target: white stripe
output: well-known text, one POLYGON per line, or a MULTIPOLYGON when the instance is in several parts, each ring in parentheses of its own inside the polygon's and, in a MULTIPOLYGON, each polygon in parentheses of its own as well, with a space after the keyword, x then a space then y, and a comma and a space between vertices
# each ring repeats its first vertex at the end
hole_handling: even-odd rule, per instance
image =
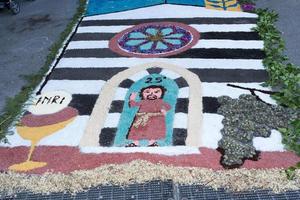
MULTIPOLYGON (((191 48, 218 48, 231 49, 235 48, 240 49, 260 49, 264 48, 263 41, 255 41, 235 40, 199 40, 199 42, 194 46, 191 48)), ((108 48, 109 41, 105 40, 100 40, 102 41, 74 41, 70 42, 67 48, 68 49, 99 49, 108 48)))
POLYGON ((181 76, 176 73, 172 71, 167 69, 163 69, 160 73, 160 74, 165 76, 171 79, 175 79, 180 77, 181 76))
POLYGON ((157 147, 153 148, 145 147, 136 147, 132 148, 122 147, 80 147, 81 154, 82 153, 136 153, 138 152, 143 153, 160 154, 170 156, 182 155, 191 154, 200 154, 199 148, 195 147, 183 146, 170 146, 168 147, 157 147))
POLYGON ((150 74, 145 70, 140 72, 139 72, 128 78, 134 81, 135 82, 143 78, 148 75, 150 74))
POLYGON ((199 42, 194 46, 191 48, 216 48, 233 49, 263 49, 264 45, 263 41, 254 41, 236 40, 199 40, 199 42))
POLYGON ((128 89, 124 88, 117 88, 114 98, 114 100, 124 100, 126 95, 128 91, 128 89))
POLYGON ((185 88, 180 88, 178 92, 178 98, 189 98, 189 87, 183 87, 185 88))
POLYGON ((104 128, 116 128, 118 125, 121 114, 122 113, 108 113, 108 114, 105 121, 104 126, 104 128))
POLYGON ((271 133, 270 137, 266 138, 262 137, 254 137, 253 140, 253 146, 254 146, 256 150, 261 151, 281 151, 281 152, 285 151, 284 146, 282 143, 282 136, 280 132, 276 130, 273 129, 271 132, 271 133))
MULTIPOLYGON (((190 26, 194 27, 196 30, 200 32, 200 34, 204 32, 249 32, 253 31, 252 29, 256 27, 256 24, 200 24, 202 25, 196 24, 191 24, 190 26)), ((77 31, 77 33, 118 33, 122 31, 131 27, 133 26, 121 25, 115 25, 113 26, 87 26, 79 27, 77 31)))
POLYGON ((253 31, 252 29, 256 27, 256 24, 200 24, 202 25, 194 24, 189 25, 193 27, 200 32, 200 34, 204 32, 249 32, 253 31))
POLYGON ((213 148, 214 149, 218 148, 218 142, 222 137, 221 130, 223 127, 222 121, 224 117, 222 115, 206 113, 203 113, 203 118, 202 125, 203 123, 201 138, 201 143, 202 143, 201 147, 213 148))
POLYGON ((98 41, 74 41, 70 42, 68 46, 67 45, 67 49, 99 49, 108 48, 109 41, 107 40, 102 40, 98 41))
POLYGON ((187 129, 188 117, 189 116, 185 113, 175 113, 174 118, 173 124, 173 128, 180 128, 187 129))
MULTIPOLYGON (((43 92, 46 92, 60 90, 65 91, 71 94, 94 94, 98 95, 101 89, 105 83, 105 81, 99 80, 51 80, 44 86, 43 92)), ((215 83, 217 82, 212 83, 202 82, 202 92, 203 96, 210 97, 217 97, 225 95, 229 96, 232 98, 238 98, 242 94, 252 94, 248 90, 240 89, 227 86, 228 83, 215 83)), ((244 87, 259 89, 264 90, 271 91, 271 89, 267 87, 262 87, 260 83, 229 83, 236 85, 244 87)), ((123 88, 117 88, 115 95, 114 100, 124 100, 127 93, 129 89, 123 88)), ((263 100, 268 103, 276 105, 276 102, 268 94, 264 94, 259 92, 255 92, 263 100)), ((189 87, 179 88, 178 98, 189 98, 189 87)), ((142 76, 139 78, 143 78, 142 76)), ((134 80, 137 81, 138 79, 134 80)))
MULTIPOLYGON (((231 97, 232 98, 237 98, 242 94, 252 94, 247 90, 241 89, 228 86, 227 85, 228 83, 219 83, 213 82, 215 83, 209 83, 203 82, 202 85, 202 92, 203 96, 216 97, 226 95, 231 97)), ((262 83, 230 83, 231 84, 244 87, 259 89, 266 90, 270 91, 271 90, 267 87, 262 87, 260 84, 262 83)))
POLYGON ((71 94, 98 94, 100 93, 101 89, 106 82, 102 80, 90 80, 86 81, 78 80, 49 80, 43 89, 42 92, 47 92, 60 90, 61 91, 65 91, 71 94))
POLYGON ((133 26, 129 26, 123 25, 125 26, 120 25, 118 25, 113 26, 94 26, 80 27, 77 29, 77 33, 117 33, 122 31, 128 28, 132 27, 133 26))
POLYGON ((256 70, 260 69, 264 69, 263 65, 262 60, 258 59, 214 59, 180 58, 175 58, 171 59, 167 58, 126 58, 122 57, 120 58, 62 58, 58 64, 56 68, 105 68, 126 67, 130 67, 135 66, 140 64, 144 64, 154 62, 163 62, 178 65, 185 68, 199 68, 204 69, 208 68, 223 69, 252 69, 256 70))
POLYGON ((208 9, 202 7, 196 6, 176 5, 166 4, 162 4, 164 5, 159 5, 143 8, 120 12, 101 15, 97 15, 83 18, 83 20, 92 20, 115 19, 142 19, 165 18, 192 18, 196 17, 215 18, 241 18, 245 17, 250 18, 257 18, 257 15, 255 14, 244 12, 221 11, 208 9))

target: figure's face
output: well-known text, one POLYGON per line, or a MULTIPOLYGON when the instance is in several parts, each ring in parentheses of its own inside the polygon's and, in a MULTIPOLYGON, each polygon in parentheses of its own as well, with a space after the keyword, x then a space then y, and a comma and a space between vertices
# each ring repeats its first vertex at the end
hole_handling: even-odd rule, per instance
POLYGON ((143 99, 152 100, 158 99, 161 98, 162 94, 162 89, 160 88, 148 88, 144 90, 142 94, 143 98, 143 99))

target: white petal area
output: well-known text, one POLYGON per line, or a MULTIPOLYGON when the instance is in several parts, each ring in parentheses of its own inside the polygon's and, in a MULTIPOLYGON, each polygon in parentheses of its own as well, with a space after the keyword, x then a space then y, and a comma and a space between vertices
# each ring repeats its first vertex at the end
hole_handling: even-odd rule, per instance
POLYGON ((214 149, 218 148, 218 141, 221 140, 222 137, 221 130, 223 127, 222 121, 224 117, 222 115, 205 113, 203 115, 203 125, 201 137, 201 147, 213 148, 214 149))
POLYGON ((253 144, 256 149, 256 150, 261 151, 286 151, 284 150, 284 146, 282 143, 282 137, 280 132, 276 130, 272 130, 271 133, 270 137, 266 138, 260 137, 255 137, 253 140, 253 144))
POLYGON ((121 114, 122 113, 109 113, 107 116, 106 120, 105 121, 104 128, 114 128, 118 126, 119 121, 121 114))
MULTIPOLYGON (((253 32, 253 30, 256 26, 256 24, 199 24, 193 24, 189 25, 191 26, 197 30, 200 34, 204 32, 253 32)), ((201 35, 200 36, 201 38, 201 35)))
POLYGON ((97 154, 104 153, 138 153, 136 152, 145 153, 158 154, 170 156, 184 155, 195 154, 200 154, 199 148, 195 147, 183 146, 172 146, 168 147, 157 147, 153 148, 145 147, 137 147, 133 148, 119 147, 81 147, 80 149, 81 153, 99 153, 97 154))
POLYGON ((189 96, 189 87, 183 87, 185 88, 180 88, 178 94, 178 98, 188 98, 189 96))
POLYGON ((23 139, 17 132, 16 128, 15 127, 10 130, 11 132, 10 134, 6 136, 6 137, 8 141, 8 143, 0 143, 0 147, 8 147, 25 146, 30 146, 31 144, 32 143, 28 140, 23 139))
MULTIPOLYGON (((214 82, 210 83, 204 82, 202 84, 202 92, 203 96, 205 96, 216 97, 226 95, 224 96, 229 96, 232 98, 238 98, 240 95, 245 94, 251 94, 251 92, 250 91, 245 89, 241 89, 229 86, 226 84, 230 84, 247 88, 251 88, 268 91, 272 90, 270 88, 261 86, 262 83, 228 83, 220 83, 214 82)), ((264 94, 264 99, 262 100, 268 100, 265 102, 270 103, 277 103, 270 101, 272 100, 269 94, 264 94)), ((256 92, 254 93, 258 94, 261 92, 256 92)))
MULTIPOLYGON (((190 26, 194 28, 199 32, 201 33, 208 32, 254 32, 253 28, 255 28, 257 24, 191 24, 190 26)), ((115 25, 113 26, 86 26, 80 27, 77 29, 77 33, 118 33, 132 27, 133 26, 125 25, 115 25)))
POLYGON ((132 26, 124 25, 117 25, 113 26, 94 26, 78 27, 76 34, 77 33, 118 33, 122 31, 131 27, 132 26))
POLYGON ((42 92, 47 92, 61 90, 67 92, 71 94, 99 94, 106 81, 100 80, 49 80, 43 89, 42 92))
POLYGON ((128 79, 130 79, 136 82, 137 81, 143 78, 148 75, 150 74, 145 70, 140 72, 135 74, 128 79))
POLYGON ((154 62, 163 62, 172 64, 180 66, 184 68, 211 69, 211 68, 220 69, 252 69, 256 70, 261 69, 265 69, 261 59, 200 59, 192 58, 194 59, 188 58, 171 58, 173 59, 165 58, 128 58, 122 57, 120 58, 62 58, 56 67, 57 68, 103 68, 126 67, 130 67, 142 64, 154 62))
MULTIPOLYGON (((44 138, 38 143, 38 146, 44 146, 42 145, 51 146, 78 146, 82 136, 83 136, 84 130, 89 119, 89 116, 84 115, 82 116, 78 116, 68 125, 64 128, 59 131, 56 132, 51 135, 44 138)), ((30 141, 24 139, 20 137, 15 128, 13 130, 14 134, 12 135, 8 135, 7 138, 10 144, 0 144, 0 146, 14 147, 19 146, 29 146, 31 145, 30 141)))
POLYGON ((124 100, 128 91, 128 89, 124 88, 117 88, 114 98, 114 100, 124 100))
POLYGON ((163 69, 160 74, 172 79, 175 79, 180 77, 181 76, 176 73, 172 71, 167 69, 163 69))
POLYGON ((277 105, 276 99, 275 101, 269 94, 267 94, 259 92, 255 92, 255 94, 259 96, 261 100, 262 100, 267 103, 274 105, 277 105))
POLYGON ((173 128, 180 128, 185 129, 187 128, 188 116, 186 113, 176 113, 174 116, 173 128))
POLYGON ((108 40, 102 40, 98 41, 73 41, 68 44, 67 49, 99 49, 108 48, 109 42, 108 40))
POLYGON ((197 6, 174 5, 168 4, 164 4, 160 5, 153 6, 121 12, 86 17, 82 20, 91 20, 114 19, 140 19, 171 18, 190 18, 199 17, 216 18, 238 18, 240 17, 255 18, 259 17, 255 14, 244 12, 224 11, 212 10, 197 6))
POLYGON ((197 44, 191 48, 202 48, 206 49, 213 48, 235 49, 262 49, 264 48, 264 44, 263 41, 259 40, 250 40, 248 41, 244 40, 199 40, 197 44))

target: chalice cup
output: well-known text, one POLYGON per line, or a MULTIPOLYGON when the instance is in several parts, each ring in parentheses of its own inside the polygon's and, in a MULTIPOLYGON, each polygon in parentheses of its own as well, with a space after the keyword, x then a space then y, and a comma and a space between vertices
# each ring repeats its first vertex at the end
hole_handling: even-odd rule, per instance
POLYGON ((76 113, 76 115, 73 114, 71 118, 65 119, 63 121, 57 122, 52 124, 41 126, 28 126, 24 125, 18 126, 16 128, 18 133, 23 139, 32 141, 31 142, 31 146, 27 157, 27 160, 21 163, 15 164, 10 166, 8 169, 14 171, 27 171, 46 166, 48 164, 45 162, 33 161, 31 160, 33 152, 36 146, 39 142, 42 139, 50 135, 55 133, 60 130, 64 128, 74 120, 77 114, 77 110, 75 109, 74 113, 76 113))

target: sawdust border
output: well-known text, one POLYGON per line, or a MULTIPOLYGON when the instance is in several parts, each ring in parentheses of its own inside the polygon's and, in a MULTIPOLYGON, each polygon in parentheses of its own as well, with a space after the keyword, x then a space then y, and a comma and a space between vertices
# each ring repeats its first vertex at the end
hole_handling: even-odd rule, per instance
POLYGON ((177 167, 160 164, 154 164, 150 162, 141 160, 136 160, 129 163, 118 165, 112 164, 106 165, 90 170, 81 170, 75 171, 69 174, 55 173, 48 172, 42 175, 32 175, 10 172, 0 173, 0 193, 10 195, 23 191, 29 191, 35 193, 67 192, 74 193, 86 190, 91 187, 102 185, 114 185, 125 186, 134 183, 143 183, 154 180, 173 180, 174 183, 190 185, 195 184, 201 184, 215 189, 224 188, 230 191, 237 192, 249 190, 262 189, 272 190, 273 192, 278 193, 290 190, 300 190, 300 169, 296 173, 294 180, 288 180, 283 170, 278 168, 272 169, 243 169, 223 170, 215 171, 211 169, 191 167, 177 167))

